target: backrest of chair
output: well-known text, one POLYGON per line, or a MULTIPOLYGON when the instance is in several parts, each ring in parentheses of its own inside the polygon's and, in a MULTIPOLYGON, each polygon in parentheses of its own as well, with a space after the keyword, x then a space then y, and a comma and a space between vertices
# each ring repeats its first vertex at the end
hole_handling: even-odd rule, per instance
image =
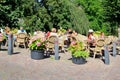
POLYGON ((57 36, 49 36, 48 39, 48 46, 46 47, 50 48, 54 48, 55 39, 57 39, 57 36))
POLYGON ((48 38, 48 42, 53 43, 54 45, 55 39, 57 39, 57 36, 51 36, 48 38))
POLYGON ((25 37, 26 39, 27 35, 26 33, 19 33, 17 36, 17 42, 22 43, 26 42, 25 41, 25 37))
POLYGON ((105 38, 105 44, 109 45, 112 41, 111 38, 107 37, 109 38, 105 38))
POLYGON ((83 42, 84 48, 85 46, 88 50, 89 46, 88 41, 86 40, 84 40, 83 42))
POLYGON ((106 42, 102 39, 98 39, 100 40, 97 40, 97 47, 103 47, 105 43, 106 42))
POLYGON ((23 39, 27 37, 27 34, 25 33, 19 33, 17 36, 17 38, 19 38, 23 39))
POLYGON ((64 46, 64 43, 67 37, 67 36, 64 35, 64 36, 59 37, 59 42, 60 46, 64 46))

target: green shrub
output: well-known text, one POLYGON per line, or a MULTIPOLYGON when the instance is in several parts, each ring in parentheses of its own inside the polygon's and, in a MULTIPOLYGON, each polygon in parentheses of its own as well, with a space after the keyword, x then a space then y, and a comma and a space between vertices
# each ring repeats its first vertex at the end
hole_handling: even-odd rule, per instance
POLYGON ((72 55, 72 56, 77 57, 81 57, 85 58, 89 57, 89 52, 85 50, 82 42, 77 42, 77 44, 75 45, 70 45, 68 49, 69 50, 71 51, 72 55))

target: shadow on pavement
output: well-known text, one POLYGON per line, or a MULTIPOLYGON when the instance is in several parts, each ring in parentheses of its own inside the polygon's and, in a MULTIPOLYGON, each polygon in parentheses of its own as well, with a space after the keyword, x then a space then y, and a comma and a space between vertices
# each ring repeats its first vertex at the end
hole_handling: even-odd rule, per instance
POLYGON ((15 52, 12 54, 19 54, 21 52, 15 52))
POLYGON ((0 51, 7 51, 9 49, 0 49, 0 51))

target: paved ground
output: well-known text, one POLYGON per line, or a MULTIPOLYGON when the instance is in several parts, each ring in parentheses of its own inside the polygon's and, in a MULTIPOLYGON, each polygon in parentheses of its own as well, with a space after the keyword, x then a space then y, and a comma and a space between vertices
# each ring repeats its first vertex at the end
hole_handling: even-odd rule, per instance
POLYGON ((35 60, 31 59, 30 55, 30 51, 27 49, 21 49, 15 48, 13 52, 17 54, 9 55, 8 56, 7 51, 0 51, 0 80, 120 80, 120 69, 119 71, 120 65, 120 55, 118 55, 115 57, 110 56, 110 63, 109 65, 105 65, 102 60, 98 59, 88 58, 87 61, 88 61, 86 64, 82 65, 77 65, 72 63, 71 60, 67 60, 71 58, 71 55, 68 53, 65 54, 63 53, 60 54, 61 57, 60 60, 54 60, 52 56, 52 58, 48 58, 41 60, 35 60))

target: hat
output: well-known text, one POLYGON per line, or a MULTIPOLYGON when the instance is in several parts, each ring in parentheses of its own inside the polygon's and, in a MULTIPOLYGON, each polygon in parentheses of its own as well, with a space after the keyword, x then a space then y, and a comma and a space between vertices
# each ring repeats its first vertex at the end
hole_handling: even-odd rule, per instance
POLYGON ((91 30, 90 28, 88 32, 93 32, 92 28, 91 30))

